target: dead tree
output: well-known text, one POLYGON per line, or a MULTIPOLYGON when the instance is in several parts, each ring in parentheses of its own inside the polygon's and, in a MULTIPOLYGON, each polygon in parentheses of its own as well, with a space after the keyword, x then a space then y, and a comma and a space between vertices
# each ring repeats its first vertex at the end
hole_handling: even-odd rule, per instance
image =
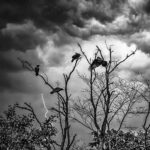
MULTIPOLYGON (((105 64, 108 64, 106 65, 101 65, 104 69, 105 70, 101 73, 99 75, 96 71, 96 67, 100 66, 97 62, 93 68, 93 63, 95 59, 99 57, 104 61, 106 62, 106 61, 100 48, 97 45, 97 50, 95 54, 95 57, 92 62, 87 56, 80 45, 79 43, 79 47, 81 52, 85 58, 90 67, 94 69, 89 69, 90 73, 89 77, 85 76, 87 75, 79 76, 87 83, 88 87, 89 88, 84 91, 88 93, 87 99, 83 100, 79 98, 78 103, 76 102, 74 106, 75 113, 73 114, 77 114, 78 117, 73 116, 74 119, 85 127, 91 130, 91 132, 96 132, 97 134, 97 138, 101 139, 100 140, 95 146, 99 149, 104 149, 105 141, 105 136, 107 128, 109 125, 111 119, 109 119, 115 116, 111 115, 111 117, 110 117, 111 111, 111 107, 115 100, 119 98, 120 94, 119 92, 116 92, 117 87, 114 83, 116 75, 115 74, 117 68, 129 58, 133 55, 135 54, 136 50, 132 52, 123 59, 119 61, 113 59, 112 54, 113 53, 112 48, 107 46, 107 43, 106 46, 107 47, 109 54, 109 58, 105 64), (79 118, 80 115, 80 120, 79 118)), ((115 113, 113 114, 117 114, 117 112, 115 113)))
MULTIPOLYGON (((75 140, 76 136, 76 134, 72 135, 70 133, 71 129, 70 116, 70 106, 71 94, 69 94, 68 89, 69 88, 68 85, 72 75, 74 72, 76 68, 79 61, 79 59, 76 59, 74 64, 71 70, 68 75, 66 74, 63 75, 64 79, 64 88, 58 88, 60 87, 54 88, 54 86, 49 81, 47 76, 45 73, 41 73, 39 68, 38 73, 38 75, 36 72, 36 76, 42 79, 45 84, 46 85, 50 88, 51 92, 51 94, 56 94, 58 99, 57 106, 55 107, 51 107, 51 110, 55 112, 58 116, 59 123, 61 131, 61 142, 58 144, 57 145, 60 150, 70 150, 75 140), (61 89, 63 93, 63 94, 60 93, 61 89)), ((35 74, 35 69, 31 63, 25 60, 23 60, 20 58, 18 58, 21 63, 23 67, 32 72, 35 74)))
POLYGON ((112 120, 115 116, 117 113, 117 119, 119 122, 119 126, 117 130, 118 132, 122 127, 124 122, 128 115, 131 115, 132 118, 132 113, 134 105, 138 103, 139 103, 143 102, 139 99, 139 94, 137 90, 141 89, 140 88, 140 84, 136 83, 138 82, 123 80, 124 79, 119 79, 118 84, 118 88, 120 91, 120 96, 117 102, 118 103, 114 102, 113 104, 113 106, 114 104, 116 108, 116 105, 118 105, 117 109, 116 109, 114 114, 113 115, 111 119, 112 120))

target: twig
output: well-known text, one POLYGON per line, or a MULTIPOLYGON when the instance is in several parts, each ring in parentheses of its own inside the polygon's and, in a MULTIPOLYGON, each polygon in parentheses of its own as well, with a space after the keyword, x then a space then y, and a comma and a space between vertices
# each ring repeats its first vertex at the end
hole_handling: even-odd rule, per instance
POLYGON ((85 53, 82 49, 81 45, 78 43, 78 47, 79 45, 80 50, 86 59, 90 66, 90 64, 91 64, 87 57, 85 53))

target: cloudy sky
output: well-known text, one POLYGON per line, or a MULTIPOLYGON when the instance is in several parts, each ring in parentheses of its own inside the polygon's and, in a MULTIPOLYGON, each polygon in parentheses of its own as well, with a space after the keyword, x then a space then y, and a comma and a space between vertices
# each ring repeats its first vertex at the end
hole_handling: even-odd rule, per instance
MULTIPOLYGON (((41 95, 42 92, 47 106, 51 106, 56 97, 49 94, 50 90, 43 83, 39 78, 34 76, 34 74, 23 69, 20 63, 17 59, 17 57, 30 61, 34 66, 40 64, 42 71, 46 72, 49 77, 50 82, 55 86, 58 80, 62 86, 62 74, 68 71, 72 66, 70 61, 73 54, 80 51, 77 45, 78 41, 89 58, 93 56, 96 44, 97 45, 102 48, 107 60, 106 48, 104 43, 105 39, 109 45, 112 45, 116 56, 123 57, 128 53, 138 48, 136 55, 128 60, 121 68, 120 73, 122 77, 129 78, 134 75, 137 71, 141 71, 146 77, 150 77, 150 6, 150 0, 22 0, 1 0, 0 3, 0 111, 6 109, 8 104, 12 104, 15 102, 28 102, 32 103, 35 109, 40 108, 39 112, 44 113, 41 95)), ((72 92, 76 95, 81 87, 79 83, 82 83, 79 79, 74 77, 74 78, 71 82, 72 92)), ((88 67, 83 58, 78 66, 78 71, 82 72, 86 72, 88 67)))

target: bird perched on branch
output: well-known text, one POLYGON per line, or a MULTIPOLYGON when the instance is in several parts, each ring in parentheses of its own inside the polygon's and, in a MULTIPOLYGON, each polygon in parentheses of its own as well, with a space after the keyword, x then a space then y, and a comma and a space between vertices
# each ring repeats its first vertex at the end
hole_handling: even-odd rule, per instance
POLYGON ((97 59, 94 59, 90 67, 91 70, 95 69, 95 68, 100 66, 102 64, 103 60, 99 57, 95 58, 97 59))
POLYGON ((99 67, 101 65, 104 67, 108 66, 107 65, 107 61, 104 60, 99 57, 97 57, 97 58, 93 60, 92 64, 91 64, 89 69, 93 70, 94 69, 97 67, 99 67))
POLYGON ((39 74, 39 69, 40 65, 37 65, 34 70, 35 71, 35 75, 38 76, 39 74))
POLYGON ((51 94, 56 93, 57 91, 57 93, 65 89, 58 87, 55 88, 49 93, 51 94))
POLYGON ((102 66, 105 67, 107 66, 107 61, 103 60, 102 62, 102 66))
POLYGON ((72 57, 71 63, 72 62, 75 60, 78 60, 79 59, 81 55, 79 53, 75 53, 72 57))

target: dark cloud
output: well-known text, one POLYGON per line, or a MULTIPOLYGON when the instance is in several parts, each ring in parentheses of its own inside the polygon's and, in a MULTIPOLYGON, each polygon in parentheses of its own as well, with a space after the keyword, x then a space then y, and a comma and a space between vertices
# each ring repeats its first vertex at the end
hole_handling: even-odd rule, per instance
POLYGON ((63 28, 70 36, 75 37, 79 37, 79 38, 87 40, 91 36, 99 34, 104 35, 123 35, 129 36, 132 34, 141 30, 141 28, 148 27, 147 21, 143 14, 140 6, 138 7, 134 7, 129 5, 128 1, 122 0, 118 0, 114 1, 110 0, 102 1, 98 1, 94 2, 89 0, 88 2, 92 2, 90 4, 86 3, 84 3, 85 7, 80 13, 79 17, 82 23, 81 27, 71 22, 69 22, 63 25, 63 28), (97 21, 97 25, 93 24, 93 20, 97 21), (119 18, 123 18, 120 21, 119 18))
POLYGON ((32 75, 29 75, 25 72, 26 70, 18 59, 18 57, 24 60, 28 60, 33 66, 37 66, 35 65, 39 64, 41 65, 41 70, 43 70, 44 69, 43 64, 43 62, 39 59, 36 51, 30 50, 26 51, 25 53, 20 51, 10 50, 12 51, 1 51, 0 54, 0 91, 4 91, 19 92, 32 93, 39 91, 40 87, 39 87, 33 77, 35 76, 30 72, 28 73, 32 75))
POLYGON ((100 34, 100 33, 98 30, 96 33, 92 32, 92 29, 86 28, 79 28, 76 26, 70 25, 70 28, 67 28, 67 26, 65 27, 65 31, 71 36, 75 38, 76 37, 83 39, 81 40, 86 40, 90 37, 95 34, 100 34))
POLYGON ((95 9, 90 9, 82 13, 82 15, 85 19, 89 19, 93 17, 97 19, 98 20, 103 23, 107 22, 111 22, 114 18, 110 16, 108 16, 105 14, 103 13, 102 15, 102 12, 95 9))
POLYGON ((57 32, 57 33, 53 35, 53 41, 55 45, 55 46, 60 47, 67 44, 71 44, 71 43, 75 42, 75 39, 71 36, 61 29, 57 32))
POLYGON ((47 41, 45 33, 40 30, 39 30, 30 22, 26 22, 28 23, 20 24, 7 24, 6 28, 2 29, 0 33, 0 40, 1 42, 0 47, 0 51, 5 51, 14 49, 15 50, 21 51, 25 51, 27 50, 36 48, 39 44, 39 46, 43 46, 47 41))
MULTIPOLYGON (((45 33, 41 30, 37 29, 33 24, 32 22, 25 22, 27 23, 19 24, 7 24, 6 28, 2 29, 0 33, 0 42, 1 40, 0 49, 0 69, 1 67, 0 73, 7 74, 5 73, 16 72, 23 70, 23 69, 20 62, 19 62, 17 58, 19 57, 23 59, 27 59, 30 62, 35 65, 38 64, 43 64, 43 63, 38 57, 38 55, 35 49, 38 46, 42 47, 47 41, 47 37, 45 33)), ((4 80, 9 81, 9 78, 7 79, 7 75, 6 77, 4 80)))
MULTIPOLYGON (((138 7, 129 6, 129 1, 123 0, 104 0, 106 1, 100 0, 62 0, 35 0, 37 1, 30 0, 26 0, 22 2, 19 0, 2 0, 0 3, 0 23, 5 25, 0 25, 6 28, 7 24, 14 23, 19 24, 19 23, 23 24, 27 20, 31 21, 37 27, 35 28, 45 30, 54 33, 59 33, 60 29, 68 34, 73 37, 77 37, 85 39, 92 35, 99 34, 107 35, 114 34, 129 34, 140 28, 141 20, 137 18, 141 12, 140 12, 138 7), (115 21, 117 17, 122 15, 127 15, 129 20, 128 25, 125 29, 121 29, 121 28, 117 30, 113 28, 107 31, 107 24, 115 21), (87 21, 93 18, 99 21, 102 25, 106 25, 106 30, 100 29, 96 29, 92 26, 87 29, 87 21)), ((31 36, 28 40, 24 40, 27 42, 23 45, 21 40, 19 41, 20 45, 16 48, 22 48, 22 45, 26 50, 26 45, 31 45, 31 47, 37 44, 40 41, 36 41, 30 40, 31 36)), ((19 32, 16 36, 10 46, 14 44, 16 47, 16 41, 19 38, 23 39, 27 39, 27 32, 23 33, 20 37, 19 32)), ((12 38, 6 31, 3 36, 2 41, 4 40, 4 42, 12 38)), ((36 40, 37 34, 33 38, 36 40)), ((5 48, 4 44, 1 45, 5 48)), ((64 43, 62 41, 60 45, 64 43)), ((116 27, 117 29, 117 24, 116 27)))
POLYGON ((62 24, 69 20, 71 16, 74 12, 76 8, 76 4, 75 1, 63 0, 57 0, 59 1, 54 0, 48 1, 50 0, 45 0, 45 8, 43 10, 43 16, 45 19, 55 23, 59 25, 59 24, 63 25, 62 24))
POLYGON ((150 54, 150 43, 146 41, 141 41, 139 42, 135 40, 134 42, 134 44, 135 42, 139 49, 140 49, 145 53, 150 54))
POLYGON ((6 74, 5 73, 19 72, 25 69, 23 68, 21 62, 17 59, 20 58, 26 60, 27 60, 34 66, 37 64, 43 65, 43 63, 41 59, 37 57, 39 56, 38 55, 36 51, 31 50, 26 52, 27 53, 19 52, 18 52, 14 50, 10 51, 6 51, 0 52, 0 73, 6 74))
POLYGON ((85 24, 84 21, 84 19, 76 17, 73 21, 73 25, 77 26, 78 27, 83 28, 85 24))
POLYGON ((36 93, 40 93, 43 87, 40 83, 39 85, 40 80, 39 82, 33 73, 27 71, 24 71, 16 73, 6 72, 1 71, 0 74, 0 92, 8 91, 11 92, 30 93, 28 94, 36 93))
POLYGON ((117 16, 122 12, 122 8, 121 8, 123 4, 124 2, 125 4, 125 0, 116 0, 115 2, 112 0, 108 0, 104 1, 100 0, 99 1, 95 1, 95 3, 92 3, 91 7, 87 8, 87 10, 85 10, 82 14, 83 17, 87 19, 91 18, 95 18, 101 22, 102 23, 112 22, 115 18, 117 16))
POLYGON ((12 52, 1 52, 0 55, 0 66, 1 70, 0 73, 3 73, 4 75, 4 72, 16 72, 23 69, 21 65, 20 65, 18 60, 16 56, 15 58, 15 54, 12 52))
POLYGON ((43 28, 49 28, 47 29, 55 28, 55 25, 61 25, 67 21, 72 17, 71 15, 76 11, 77 5, 76 1, 70 0, 45 0, 35 0, 37 1, 31 0, 26 0, 22 1, 18 0, 1 0, 0 5, 0 21, 1 27, 5 27, 7 23, 21 23, 25 21, 26 20, 32 20, 36 26, 43 28))
POLYGON ((64 64, 64 60, 65 54, 60 52, 55 52, 51 53, 51 54, 48 59, 49 66, 52 67, 63 66, 64 64))
POLYGON ((20 1, 18 0, 1 0, 0 3, 0 20, 1 26, 2 28, 6 26, 8 22, 9 23, 20 23, 24 22, 25 18, 26 19, 34 18, 37 14, 40 14, 40 4, 42 4, 42 1, 40 0, 35 1, 29 0, 20 1))
POLYGON ((112 22, 122 11, 123 4, 125 4, 126 0, 115 0, 115 2, 112 0, 107 0, 103 1, 101 0, 97 1, 89 0, 90 1, 82 0, 50 0, 35 0, 37 1, 30 0, 26 0, 22 2, 19 1, 21 0, 2 0, 0 3, 0 23, 3 28, 9 23, 22 23, 27 20, 29 20, 33 22, 36 26, 36 27, 49 30, 56 32, 58 29, 58 27, 62 27, 67 24, 67 25, 71 24, 81 28, 84 28, 85 24, 85 20, 92 18, 94 18, 98 20, 102 23, 112 22))
POLYGON ((150 0, 146 0, 145 4, 143 6, 143 10, 148 14, 150 14, 150 0))

